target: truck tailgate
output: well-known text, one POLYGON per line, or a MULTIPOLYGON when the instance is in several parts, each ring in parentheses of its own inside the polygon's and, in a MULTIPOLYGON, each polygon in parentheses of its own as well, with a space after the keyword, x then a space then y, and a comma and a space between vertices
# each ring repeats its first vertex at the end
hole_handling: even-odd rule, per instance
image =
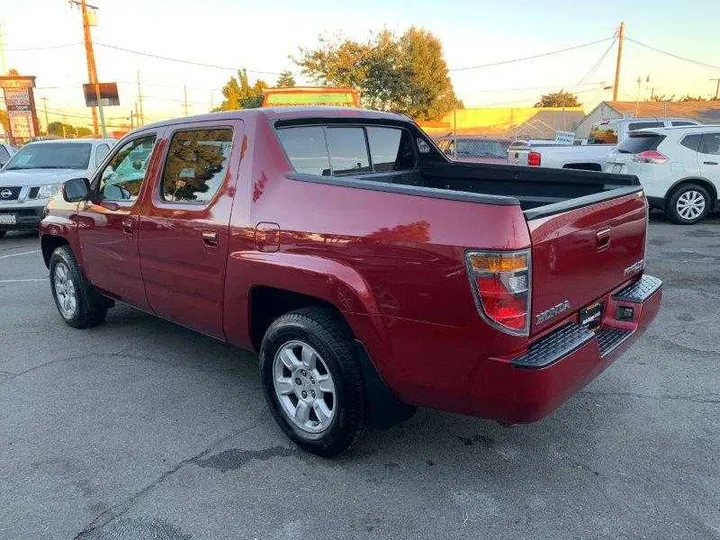
POLYGON ((625 194, 548 216, 527 212, 532 248, 532 307, 531 334, 535 334, 583 308, 642 271, 644 264, 644 258, 647 212, 646 201, 640 187, 636 192, 628 194, 626 187, 625 194))

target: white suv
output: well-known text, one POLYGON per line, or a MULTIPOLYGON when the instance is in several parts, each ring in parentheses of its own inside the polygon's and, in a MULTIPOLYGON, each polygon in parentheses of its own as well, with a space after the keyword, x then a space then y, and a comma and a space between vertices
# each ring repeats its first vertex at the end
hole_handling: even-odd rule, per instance
POLYGON ((603 170, 607 172, 637 175, 643 185, 651 207, 660 208, 676 223, 685 224, 696 223, 718 206, 718 193, 720 189, 720 125, 702 125, 702 126, 647 129, 633 132, 608 155, 603 170))

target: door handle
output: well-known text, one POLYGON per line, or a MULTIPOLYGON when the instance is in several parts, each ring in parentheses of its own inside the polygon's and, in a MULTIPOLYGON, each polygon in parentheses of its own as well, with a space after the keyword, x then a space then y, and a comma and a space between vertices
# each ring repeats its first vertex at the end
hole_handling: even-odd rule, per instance
POLYGON ((201 236, 204 243, 209 246, 218 246, 218 233, 215 231, 202 231, 201 236))
POLYGON ((133 233, 134 224, 133 220, 129 219, 123 219, 122 222, 122 229, 125 234, 132 235, 133 233))
POLYGON ((608 229, 604 229, 596 233, 596 245, 598 250, 604 249, 608 247, 610 240, 610 235, 611 231, 608 227, 608 229))
POLYGON ((712 161, 704 161, 703 164, 710 165, 718 165, 718 162, 712 161))

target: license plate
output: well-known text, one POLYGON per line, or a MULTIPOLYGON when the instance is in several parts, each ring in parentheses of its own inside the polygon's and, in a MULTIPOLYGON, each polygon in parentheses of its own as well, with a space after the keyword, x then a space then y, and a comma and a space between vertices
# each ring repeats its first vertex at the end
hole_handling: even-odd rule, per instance
POLYGON ((611 172, 614 173, 620 173, 622 170, 623 166, 624 165, 620 164, 615 163, 617 164, 613 164, 611 172))
POLYGON ((598 325, 602 318, 603 305, 599 302, 597 302, 580 310, 579 319, 580 317, 580 324, 592 328, 598 325))
POLYGON ((16 216, 13 214, 0 214, 0 224, 7 225, 12 225, 16 224, 16 216))

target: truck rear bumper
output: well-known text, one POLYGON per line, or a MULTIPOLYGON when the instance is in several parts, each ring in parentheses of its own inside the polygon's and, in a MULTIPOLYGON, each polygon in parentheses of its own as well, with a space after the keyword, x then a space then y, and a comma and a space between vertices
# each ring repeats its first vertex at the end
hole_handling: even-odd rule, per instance
POLYGON ((625 351, 640 336, 655 317, 660 307, 662 292, 662 281, 651 276, 644 276, 641 280, 604 298, 604 314, 601 324, 594 332, 576 323, 567 324, 545 336, 531 346, 527 352, 511 358, 490 358, 480 364, 472 377, 469 400, 469 413, 509 423, 527 423, 536 421, 549 414, 598 375, 625 351))

